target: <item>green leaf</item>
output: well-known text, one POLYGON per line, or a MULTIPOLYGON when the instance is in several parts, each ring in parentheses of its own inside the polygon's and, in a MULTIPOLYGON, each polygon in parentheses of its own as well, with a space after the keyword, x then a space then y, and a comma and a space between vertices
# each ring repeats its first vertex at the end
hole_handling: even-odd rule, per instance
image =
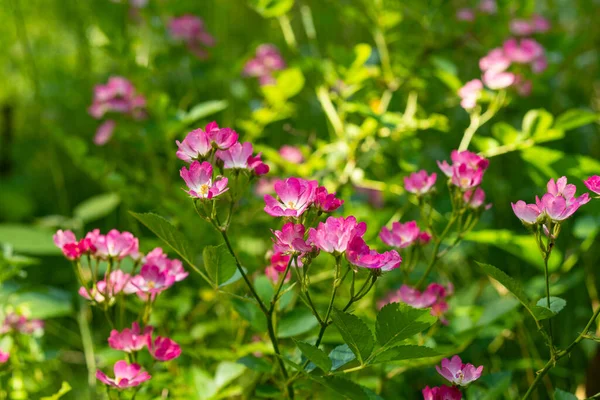
POLYGON ((578 397, 573 394, 570 393, 559 389, 555 389, 554 395, 554 399, 557 400, 578 400, 578 397))
POLYGON ((18 253, 38 255, 57 255, 61 253, 54 243, 52 237, 54 232, 44 229, 31 226, 16 224, 0 224, 0 243, 10 244, 13 250, 18 253))
POLYGON ((356 356, 347 344, 343 344, 334 348, 329 354, 329 358, 331 359, 332 363, 331 371, 332 370, 334 371, 341 367, 356 359, 356 356))
POLYGON ((546 296, 537 302, 535 307, 533 307, 533 311, 539 321, 540 320, 551 318, 558 314, 566 305, 566 301, 563 299, 558 297, 550 296, 550 307, 548 307, 546 296))
POLYGON ((359 318, 353 315, 334 309, 332 315, 332 319, 346 343, 356 356, 361 364, 369 357, 374 347, 374 341, 372 333, 365 323, 359 318))
POLYGON ((227 255, 229 254, 224 254, 220 248, 213 246, 206 246, 203 251, 203 257, 204 265, 208 275, 215 286, 219 286, 228 281, 233 276, 236 271, 236 265, 230 255, 228 260, 227 255))
POLYGON ((63 396, 71 391, 72 389, 68 382, 62 382, 62 383, 61 387, 57 393, 51 396, 42 397, 40 400, 57 400, 61 398, 63 396))
POLYGON ((260 309, 254 300, 249 299, 246 301, 236 298, 231 299, 231 300, 235 310, 237 311, 240 316, 250 323, 250 324, 256 331, 260 332, 264 332, 267 328, 265 315, 260 309))
POLYGON ((343 396, 344 399, 357 400, 369 400, 369 396, 365 392, 363 387, 347 379, 337 376, 327 376, 322 378, 312 375, 308 375, 314 380, 320 383, 324 386, 343 396))
POLYGON ((138 220, 170 247, 200 275, 208 282, 210 283, 211 279, 194 264, 191 250, 187 238, 165 219, 157 214, 149 213, 136 213, 130 211, 130 214, 138 220))
POLYGON ((237 363, 244 365, 248 368, 258 372, 267 373, 271 372, 272 368, 271 364, 269 362, 262 358, 257 357, 252 355, 248 355, 241 358, 237 360, 237 363))
POLYGON ((60 289, 49 287, 42 287, 30 292, 18 292, 11 296, 9 303, 15 307, 26 307, 30 312, 31 318, 46 319, 66 316, 71 315, 73 311, 72 304, 72 297, 70 292, 60 289))
POLYGON ((557 117, 554 126, 555 129, 565 130, 565 131, 573 129, 598 121, 600 117, 600 115, 596 113, 587 110, 577 109, 571 109, 557 117))
POLYGON ((212 100, 210 101, 204 102, 196 105, 188 112, 181 116, 181 122, 186 125, 190 125, 197 122, 199 120, 213 114, 220 112, 228 107, 228 102, 225 100, 212 100))
POLYGON ((100 219, 108 215, 114 211, 120 203, 121 200, 118 194, 114 193, 108 193, 96 196, 87 199, 74 208, 74 216, 80 219, 85 223, 86 223, 100 219))
POLYGON ((266 304, 270 303, 274 295, 275 290, 272 282, 268 277, 264 275, 260 275, 254 279, 254 287, 258 295, 262 301, 266 304))
POLYGON ((476 261, 476 264, 489 276, 497 281, 501 284, 515 296, 525 307, 531 314, 535 319, 536 317, 532 310, 530 306, 530 301, 524 291, 519 282, 510 277, 505 273, 501 270, 489 264, 480 263, 476 261))
POLYGON ((392 347, 376 355, 371 362, 373 364, 387 362, 421 358, 432 357, 439 356, 438 352, 428 347, 412 345, 406 345, 404 346, 400 346, 392 347))
POLYGON ((309 331, 316 327, 318 325, 318 321, 314 316, 311 311, 305 308, 296 308, 283 316, 278 326, 278 337, 283 338, 287 338, 300 335, 309 331))
POLYGON ((504 145, 516 143, 520 139, 521 133, 509 124, 505 122, 497 122, 492 127, 492 134, 498 141, 504 145))
POLYGON ((304 76, 299 68, 291 68, 280 72, 276 79, 276 85, 286 99, 288 99, 294 96, 300 92, 304 86, 305 80, 304 76))
POLYGON ((426 329, 436 321, 435 317, 431 317, 429 309, 415 309, 403 303, 390 303, 382 308, 377 315, 376 332, 379 343, 384 347, 391 347, 408 338, 426 329))
POLYGON ((278 17, 283 15, 291 9, 294 4, 294 0, 250 0, 250 5, 260 14, 265 18, 278 17))
POLYGON ((543 109, 534 109, 527 112, 523 118, 522 127, 522 131, 527 137, 531 137, 535 139, 541 139, 543 140, 546 133, 551 127, 554 119, 553 115, 547 111, 543 109))
POLYGON ((215 373, 214 382, 218 390, 222 389, 230 383, 241 375, 246 369, 244 365, 234 362, 227 361, 223 361, 218 365, 215 373))
MULTIPOLYGON (((600 161, 594 158, 580 155, 567 154, 559 150, 536 146, 522 151, 521 154, 522 158, 541 172, 548 177, 556 178, 565 175, 574 177, 582 180, 591 175, 597 174, 600 169, 600 161)), ((540 183, 545 186, 547 179, 540 179, 540 183)), ((558 258, 553 256, 552 258, 558 258)))
POLYGON ((312 362, 318 367, 325 372, 329 372, 331 370, 332 364, 331 360, 324 351, 311 344, 294 340, 296 346, 300 349, 304 356, 312 362))

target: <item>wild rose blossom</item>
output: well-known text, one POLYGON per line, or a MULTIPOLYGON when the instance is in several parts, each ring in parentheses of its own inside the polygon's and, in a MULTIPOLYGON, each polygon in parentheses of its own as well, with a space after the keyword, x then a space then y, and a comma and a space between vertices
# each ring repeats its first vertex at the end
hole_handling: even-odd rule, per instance
POLYGON ((270 195, 265 195, 264 200, 266 204, 264 211, 271 216, 278 217, 284 216, 289 217, 300 217, 314 201, 315 192, 318 185, 317 181, 310 181, 299 178, 292 177, 284 180, 277 181, 274 186, 278 199, 270 195))
POLYGON ((484 367, 482 366, 476 367, 470 363, 466 364, 463 364, 461 359, 457 354, 450 359, 443 359, 441 362, 441 367, 436 365, 436 369, 440 375, 456 386, 465 386, 474 381, 480 378, 484 367))
POLYGON ((530 63, 544 55, 544 49, 538 42, 533 39, 527 38, 519 40, 512 38, 505 41, 503 45, 503 50, 505 54, 512 62, 526 64, 530 63))
POLYGON ((93 235, 88 238, 96 249, 95 254, 96 256, 104 259, 111 258, 115 258, 122 259, 128 256, 135 258, 139 258, 139 240, 134 235, 129 232, 120 232, 116 229, 112 229, 105 235, 93 235))
POLYGON ((190 274, 184 270, 184 269, 181 261, 176 259, 169 259, 165 253, 163 252, 162 248, 155 248, 145 256, 143 260, 143 264, 148 264, 157 266, 159 268, 160 272, 167 271, 168 274, 174 277, 175 282, 179 282, 186 278, 190 274))
POLYGON ((173 285, 175 281, 175 277, 171 275, 166 271, 161 271, 157 266, 146 264, 141 268, 140 273, 131 279, 131 284, 138 289, 138 295, 142 296, 149 293, 152 297, 167 289, 173 285))
POLYGON ((291 163, 295 164, 299 164, 304 161, 304 157, 302 153, 298 147, 287 145, 283 145, 279 150, 279 155, 285 160, 291 163))
POLYGON ((205 30, 204 21, 200 18, 189 14, 171 19, 169 23, 169 30, 171 37, 177 40, 183 41, 186 45, 189 51, 196 55, 199 59, 204 59, 208 57, 208 54, 206 50, 207 47, 213 47, 215 44, 215 38, 205 30))
POLYGON ((153 358, 159 361, 168 361, 179 357, 182 351, 180 346, 176 342, 169 338, 165 337, 157 336, 153 341, 151 335, 146 337, 148 349, 153 358))
POLYGON ((271 44, 264 44, 257 47, 255 58, 248 61, 244 67, 243 74, 246 76, 257 77, 261 86, 266 85, 273 84, 275 80, 272 74, 276 71, 285 69, 286 64, 277 47, 271 44))
POLYGON ((429 385, 422 390, 423 400, 462 400, 462 394, 458 388, 442 385, 442 386, 430 388, 429 385))
POLYGON ((402 260, 400 256, 395 250, 379 253, 374 250, 371 250, 361 236, 354 236, 351 241, 350 241, 346 250, 346 257, 349 262, 354 265, 360 267, 372 269, 379 269, 382 271, 386 272, 399 267, 402 260))
POLYGON ((304 240, 305 228, 302 224, 296 224, 289 222, 282 227, 281 231, 272 231, 275 237, 273 240, 274 242, 274 250, 276 253, 287 254, 298 254, 310 252, 314 249, 304 240))
POLYGON ((44 326, 44 321, 37 319, 30 319, 23 315, 21 315, 11 312, 6 315, 4 320, 0 328, 0 334, 4 334, 12 332, 16 332, 27 335, 33 335, 38 336, 42 333, 44 326))
POLYGON ((6 363, 9 359, 10 358, 10 354, 7 352, 3 352, 5 351, 0 350, 0 364, 2 364, 6 363))
POLYGON ((446 299, 455 291, 451 283, 446 286, 436 283, 432 283, 422 292, 417 289, 404 284, 397 290, 390 293, 377 304, 380 309, 385 305, 390 303, 401 302, 418 309, 427 308, 431 308, 430 314, 440 319, 443 324, 447 323, 443 316, 448 310, 448 306, 446 299))
POLYGON ((182 142, 176 141, 178 148, 176 155, 178 158, 186 162, 190 163, 195 160, 206 158, 212 150, 211 142, 207 133, 200 128, 198 128, 188 133, 182 142))
POLYGON ((584 182, 585 186, 591 191, 596 194, 600 196, 600 176, 596 175, 587 178, 584 182))
POLYGON ((366 231, 366 223, 362 222, 358 223, 354 216, 350 216, 346 218, 342 217, 328 217, 325 223, 320 222, 317 228, 310 228, 309 233, 309 241, 320 249, 328 253, 332 253, 339 254, 343 253, 347 250, 349 242, 356 236, 363 236, 366 231))
POLYGON ((502 48, 494 48, 488 52, 488 54, 479 60, 479 65, 481 70, 485 72, 487 71, 502 72, 506 70, 511 65, 511 60, 507 57, 502 48))
MULTIPOLYGON (((270 261, 272 263, 265 268, 265 275, 275 283, 277 283, 281 274, 285 271, 289 262, 290 262, 291 256, 276 252, 271 256, 270 261)), ((291 278, 291 271, 288 272, 284 280, 287 283, 291 278)))
POLYGON ((542 16, 536 14, 530 19, 526 19, 516 18, 510 21, 510 30, 514 35, 523 36, 528 36, 537 33, 544 33, 550 30, 551 26, 550 22, 542 16))
POLYGON ((513 85, 517 80, 517 75, 511 72, 507 72, 493 71, 491 70, 483 73, 482 79, 483 83, 489 88, 493 90, 498 90, 507 88, 513 85))
POLYGON ((206 133, 211 142, 212 147, 216 148, 220 150, 226 150, 235 144, 238 140, 239 135, 235 131, 230 128, 220 128, 217 123, 214 121, 206 125, 205 130, 206 133))
POLYGON ((399 222, 393 222, 391 230, 386 227, 383 227, 379 235, 381 240, 387 245, 398 248, 406 248, 416 243, 420 236, 421 232, 416 222, 417 221, 410 221, 403 224, 399 222))
POLYGON ((227 183, 228 183, 228 179, 224 177, 213 181, 213 168, 211 164, 205 161, 201 163, 197 161, 195 161, 190 164, 189 170, 184 166, 180 171, 180 176, 185 182, 189 189, 187 192, 190 196, 203 199, 211 199, 223 193, 228 190, 227 183))
POLYGON ((116 270, 111 272, 108 278, 108 286, 106 279, 98 281, 92 288, 80 287, 78 294, 88 300, 92 300, 97 303, 102 303, 113 298, 118 294, 122 292, 125 294, 135 293, 138 289, 132 285, 132 279, 130 274, 125 273, 121 270, 116 270))
POLYGON ((461 99, 461 105, 464 109, 469 110, 475 107, 477 103, 478 98, 480 97, 483 90, 483 84, 480 79, 475 79, 468 82, 458 90, 458 94, 461 99))
POLYGON ((223 161, 223 167, 226 169, 239 169, 252 170, 258 175, 266 174, 269 170, 269 168, 266 164, 262 162, 260 153, 254 157, 252 156, 253 148, 252 144, 248 142, 241 143, 237 142, 228 149, 226 150, 218 150, 216 153, 217 158, 223 161))
POLYGON ((141 332, 138 322, 134 322, 131 329, 127 327, 120 332, 114 329, 112 330, 108 339, 108 343, 111 348, 129 353, 141 350, 147 345, 148 337, 151 337, 153 327, 149 326, 145 327, 143 332, 141 332))
POLYGON ((445 161, 437 162, 440 169, 449 177, 452 184, 464 190, 471 189, 481 184, 484 173, 489 165, 489 161, 485 158, 481 157, 474 153, 467 151, 458 151, 454 150, 451 154, 452 163, 454 164, 450 165, 445 161))
POLYGON ((482 12, 488 14, 496 14, 497 12, 497 5, 496 0, 481 0, 479 4, 478 9, 482 12))
POLYGON ((330 213, 336 210, 344 204, 344 200, 336 198, 336 193, 328 193, 327 189, 323 186, 319 186, 315 191, 315 196, 313 205, 318 211, 326 213, 330 213))
MULTIPOLYGON (((485 201, 485 192, 480 188, 476 188, 475 191, 471 190, 466 191, 463 196, 463 200, 465 204, 470 208, 474 209, 478 209, 484 206, 485 201)), ((485 205, 486 210, 492 207, 492 203, 485 205)))
POLYGON ((106 374, 99 370, 96 372, 96 378, 105 384, 120 389, 124 389, 137 386, 152 378, 149 373, 142 370, 140 365, 135 363, 129 365, 126 361, 122 360, 114 364, 114 378, 109 378, 106 374))
POLYGON ((437 178, 437 174, 433 173, 429 176, 425 170, 420 170, 420 171, 412 173, 407 177, 404 178, 405 190, 411 193, 418 195, 424 195, 430 192, 433 188, 435 184, 437 178))

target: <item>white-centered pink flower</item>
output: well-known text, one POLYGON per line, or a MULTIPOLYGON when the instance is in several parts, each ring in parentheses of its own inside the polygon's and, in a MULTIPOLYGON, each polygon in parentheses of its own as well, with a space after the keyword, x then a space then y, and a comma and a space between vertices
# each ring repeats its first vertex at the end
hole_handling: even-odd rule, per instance
POLYGON ((112 330, 108 339, 108 343, 111 348, 129 353, 141 350, 147 345, 148 339, 151 335, 153 330, 153 326, 146 326, 142 332, 138 323, 134 322, 131 328, 125 328, 120 332, 114 329, 112 330))
POLYGON ((313 247, 308 244, 304 238, 305 234, 305 227, 301 224, 296 224, 289 222, 284 225, 280 231, 277 230, 273 231, 274 236, 274 251, 278 253, 287 254, 299 254, 313 251, 313 247))
POLYGON ((142 370, 141 366, 135 363, 129 364, 126 361, 122 360, 114 364, 114 378, 109 378, 106 374, 99 370, 96 372, 96 378, 105 384, 120 389, 124 389, 138 386, 152 377, 148 372, 142 370))
POLYGON ((362 222, 358 223, 354 216, 350 216, 346 218, 342 217, 328 217, 324 223, 320 222, 317 228, 310 228, 309 233, 309 241, 323 251, 330 253, 335 253, 340 254, 345 252, 350 241, 356 236, 363 236, 367 228, 366 223, 362 222))
POLYGON ((416 243, 421 232, 416 222, 417 221, 410 221, 403 224, 399 222, 393 222, 391 230, 386 227, 383 227, 380 233, 381 240, 387 245, 398 248, 406 248, 416 243))
POLYGON ((224 177, 213 180, 213 168, 211 164, 205 161, 201 163, 197 161, 193 161, 188 169, 184 166, 180 171, 180 176, 185 182, 189 189, 187 192, 190 196, 203 199, 211 199, 223 193, 228 190, 227 183, 228 183, 228 179, 224 177))
POLYGON ((474 381, 480 378, 484 367, 482 366, 476 367, 471 363, 463 364, 461 359, 457 354, 450 359, 443 359, 441 362, 441 367, 436 365, 436 369, 440 375, 453 384, 459 386, 465 386, 474 381))
POLYGON ((277 199, 270 195, 265 195, 264 198, 266 205, 264 209, 269 215, 276 217, 298 217, 304 213, 313 202, 315 197, 315 192, 318 185, 317 181, 313 180, 306 180, 299 178, 292 177, 284 180, 277 181, 274 186, 278 198, 277 199))
POLYGON ((404 178, 405 190, 411 193, 419 195, 424 195, 430 192, 434 187, 437 178, 437 174, 433 172, 430 176, 425 170, 420 170, 420 171, 412 173, 407 177, 404 178))

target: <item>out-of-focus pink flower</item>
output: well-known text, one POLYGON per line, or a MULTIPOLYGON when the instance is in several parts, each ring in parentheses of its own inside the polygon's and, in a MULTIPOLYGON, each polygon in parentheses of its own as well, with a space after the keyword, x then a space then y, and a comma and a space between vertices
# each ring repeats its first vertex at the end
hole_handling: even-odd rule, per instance
POLYGON ((461 106, 467 110, 471 109, 475 107, 483 89, 483 84, 480 79, 475 79, 468 82, 462 87, 458 90, 458 94, 461 99, 461 106))
POLYGON ((497 13, 497 7, 496 0, 481 0, 479 4, 478 8, 481 12, 492 15, 497 13))
POLYGON ((425 231, 424 231, 420 233, 418 239, 418 243, 421 245, 425 245, 429 243, 432 238, 431 234, 425 231))
POLYGON ((587 178, 584 182, 585 186, 591 191, 600 196, 600 176, 596 175, 587 178))
POLYGON ((452 184, 463 189, 470 189, 480 185, 482 181, 484 170, 482 169, 471 169, 467 164, 463 164, 456 168, 453 169, 453 174, 451 178, 452 184))
POLYGON ((463 364, 461 359, 457 354, 450 359, 443 359, 441 362, 441 367, 436 365, 436 369, 440 375, 456 386, 465 386, 474 381, 480 378, 483 370, 483 366, 476 367, 470 363, 466 364, 463 364))
MULTIPOLYGON (((280 253, 274 253, 270 259, 271 264, 265 268, 265 272, 266 276, 270 278, 274 283, 278 282, 280 275, 286 270, 287 266, 291 259, 291 256, 280 253)), ((289 271, 284 279, 285 283, 289 281, 291 277, 291 271, 289 271)))
POLYGON ((443 316, 448 310, 448 305, 445 299, 453 293, 453 287, 451 283, 446 286, 436 283, 432 283, 422 292, 415 288, 403 284, 399 289, 388 294, 385 298, 378 302, 378 307, 380 308, 389 303, 400 302, 407 304, 414 308, 421 309, 431 307, 430 314, 440 319, 440 321, 446 325, 447 321, 443 316))
POLYGON ((137 386, 152 378, 149 373, 142 370, 140 365, 135 363, 129 364, 125 361, 121 360, 114 365, 114 372, 115 378, 110 378, 101 371, 97 371, 96 378, 105 384, 120 389, 124 389, 137 386))
POLYGON ((309 241, 320 249, 326 252, 340 254, 346 251, 350 241, 355 236, 362 236, 366 231, 366 223, 362 222, 358 223, 354 216, 350 216, 346 218, 342 217, 328 217, 325 223, 320 222, 317 228, 310 228, 309 233, 309 241))
POLYGON ((262 153, 259 153, 255 156, 253 156, 249 157, 248 161, 248 165, 251 170, 258 176, 264 175, 268 173, 270 169, 270 168, 267 164, 262 161, 261 157, 262 153))
POLYGON ((538 217, 540 216, 541 212, 536 204, 528 204, 523 201, 524 200, 520 200, 515 203, 511 203, 513 211, 518 218, 525 224, 534 224, 538 222, 538 217))
POLYGON ((532 23, 534 27, 535 31, 535 32, 542 33, 548 32, 551 28, 551 25, 549 21, 545 18, 535 13, 532 17, 532 23))
POLYGON ((114 130, 116 126, 116 121, 112 120, 106 120, 97 128, 96 133, 93 140, 95 145, 101 146, 105 144, 109 141, 113 134, 114 130))
POLYGON ((493 90, 498 90, 506 88, 514 84, 516 79, 516 75, 511 72, 500 72, 489 70, 484 73, 482 77, 483 83, 489 88, 493 90))
POLYGON ((227 150, 237 142, 239 136, 233 129, 229 128, 220 128, 217 123, 214 121, 206 125, 205 130, 211 142, 212 146, 220 150, 227 150))
POLYGON ((44 321, 37 319, 30 319, 23 315, 21 315, 11 312, 6 315, 4 320, 0 328, 0 334, 4 334, 12 332, 16 332, 27 335, 34 335, 38 336, 42 333, 44 326, 44 321))
POLYGON ((5 351, 0 350, 0 364, 2 364, 6 363, 9 359, 10 358, 10 354, 7 352, 3 352, 5 351))
POLYGON ((433 173, 429 176, 425 170, 421 170, 411 174, 407 177, 404 178, 405 190, 411 193, 419 195, 425 195, 431 191, 435 183, 437 178, 437 174, 433 173))
POLYGON ((538 57, 532 61, 531 66, 532 72, 536 74, 539 74, 546 70, 548 66, 548 61, 545 55, 544 56, 543 54, 538 57))
POLYGON ((298 147, 288 145, 284 145, 279 149, 279 153, 282 158, 287 161, 294 164, 299 164, 304 161, 304 157, 302 153, 298 147))
POLYGON ((181 355, 181 348, 176 342, 169 338, 165 337, 157 336, 153 341, 151 335, 146 337, 148 349, 153 358, 159 361, 168 361, 177 358, 181 355))
POLYGON ((130 294, 136 292, 138 289, 132 285, 131 281, 132 279, 130 275, 120 270, 116 270, 111 272, 108 278, 108 285, 106 279, 98 281, 92 288, 88 289, 84 287, 80 287, 78 293, 83 297, 89 300, 92 300, 97 303, 102 303, 106 301, 110 301, 112 299, 118 294, 122 292, 126 294, 130 294))
POLYGON ((62 230, 58 230, 54 236, 53 234, 53 240, 56 246, 60 249, 61 249, 67 244, 72 243, 76 243, 77 241, 75 234, 72 231, 68 230, 64 231, 62 230))
POLYGON ((169 31, 172 38, 185 42, 188 49, 200 59, 205 59, 208 55, 205 47, 213 47, 215 44, 215 38, 205 30, 204 21, 200 18, 190 14, 170 19, 169 25, 169 31))
POLYGON ((206 132, 200 128, 198 128, 188 133, 182 142, 176 141, 178 148, 176 155, 178 158, 186 162, 190 163, 194 160, 202 159, 208 156, 212 149, 210 138, 206 132))
POLYGON ((282 227, 281 231, 273 231, 275 238, 273 239, 274 243, 274 250, 276 253, 287 254, 298 254, 310 252, 314 249, 304 240, 305 228, 302 224, 296 224, 289 222, 282 227))
POLYGON ((112 330, 108 339, 108 343, 110 347, 116 350, 119 350, 130 353, 141 350, 146 346, 148 339, 152 335, 153 328, 150 326, 145 327, 143 332, 140 331, 139 323, 134 322, 131 329, 129 328, 125 328, 120 332, 114 329, 112 330))
MULTIPOLYGON (((466 191, 463 196, 463 200, 465 204, 469 207, 474 209, 478 209, 484 206, 485 198, 485 192, 480 188, 476 188, 474 192, 471 190, 466 191)), ((489 204, 485 205, 485 210, 489 209, 493 205, 489 204)))
POLYGON ((416 222, 417 221, 410 221, 403 224, 399 222, 393 222, 391 230, 386 227, 383 227, 380 233, 381 240, 387 245, 399 248, 406 248, 416 243, 419 238, 420 230, 416 222))
POLYGON ((136 257, 139 253, 139 240, 129 232, 122 232, 122 233, 115 229, 109 231, 106 235, 100 235, 93 240, 92 241, 93 245, 96 249, 95 255, 102 258, 115 258, 122 259, 128 256, 136 257))
POLYGON ((276 217, 298 217, 303 214, 309 206, 313 203, 316 189, 319 184, 314 180, 310 181, 299 178, 292 177, 284 180, 277 181, 274 186, 278 199, 270 195, 265 195, 264 200, 266 204, 264 211, 270 215, 276 217))
POLYGON ((139 290, 138 294, 146 294, 155 295, 167 289, 173 285, 176 279, 166 271, 161 271, 157 266, 146 264, 141 269, 139 275, 134 276, 131 280, 131 284, 139 290))
POLYGON ((211 199, 223 193, 228 190, 227 183, 228 183, 228 179, 224 177, 213 181, 213 168, 211 164, 205 161, 201 163, 197 161, 193 161, 190 165, 189 170, 184 166, 180 171, 180 176, 185 182, 189 189, 187 192, 190 196, 203 199, 211 199))
POLYGON ((512 34, 519 36, 526 36, 531 35, 534 31, 534 26, 529 22, 531 21, 524 19, 516 18, 510 21, 510 30, 512 34))
POLYGON ((507 57, 502 48, 495 48, 489 51, 487 55, 480 59, 479 64, 481 70, 485 72, 487 71, 502 72, 506 70, 511 64, 511 60, 507 57))
POLYGON ((395 250, 379 253, 375 250, 371 250, 361 236, 354 236, 348 244, 346 251, 346 257, 349 262, 354 265, 360 267, 372 269, 379 269, 382 271, 386 272, 399 267, 402 260, 400 256, 395 250))
POLYGON ((461 21, 472 22, 475 20, 475 13, 473 9, 469 8, 462 8, 458 10, 457 9, 456 16, 457 20, 461 21))
POLYGON ((318 186, 315 192, 314 206, 318 211, 326 213, 330 213, 336 210, 344 204, 344 200, 336 198, 336 193, 328 193, 327 189, 322 186, 318 186))
POLYGON ((271 44, 264 44, 257 47, 255 58, 248 61, 244 67, 243 75, 247 76, 258 77, 261 85, 267 85, 276 82, 272 74, 276 71, 284 69, 286 65, 277 47, 271 44))
POLYGON ((527 38, 519 40, 512 38, 505 41, 503 45, 503 49, 506 56, 513 62, 527 64, 525 63, 530 63, 544 54, 544 49, 538 42, 531 38, 527 38))
POLYGON ((97 249, 92 241, 88 238, 84 238, 78 241, 72 231, 66 231, 58 230, 56 234, 53 237, 55 245, 60 248, 65 256, 66 257, 71 260, 75 260, 79 258, 84 254, 95 253, 97 249))
POLYGON ((260 178, 257 182, 254 189, 255 194, 261 197, 263 197, 268 194, 272 194, 275 193, 274 185, 277 180, 278 182, 278 179, 272 178, 260 178))
POLYGON ((458 388, 454 387, 450 387, 443 385, 442 386, 430 388, 429 385, 422 390, 423 400, 462 400, 462 394, 458 388))
POLYGON ((429 287, 425 291, 421 292, 417 289, 406 285, 402 285, 399 291, 399 297, 401 301, 415 308, 427 308, 432 306, 438 299, 438 293, 434 290, 430 290, 429 287))
POLYGON ((149 252, 143 260, 143 264, 148 264, 157 266, 161 272, 166 270, 168 274, 174 277, 176 282, 182 281, 184 279, 190 274, 184 270, 181 260, 175 259, 170 260, 164 252, 163 252, 162 248, 156 248, 149 252))
POLYGON ((532 88, 532 84, 531 80, 527 80, 522 77, 523 76, 517 75, 515 80, 514 87, 516 91, 520 96, 525 97, 529 96, 531 94, 532 88))

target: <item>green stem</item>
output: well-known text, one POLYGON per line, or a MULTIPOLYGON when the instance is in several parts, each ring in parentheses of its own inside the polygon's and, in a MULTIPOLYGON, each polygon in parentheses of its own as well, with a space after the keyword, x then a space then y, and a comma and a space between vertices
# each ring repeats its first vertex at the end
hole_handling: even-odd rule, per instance
POLYGON ((436 239, 431 259, 423 275, 417 283, 415 288, 420 289, 425 282, 429 274, 432 270, 436 263, 439 258, 438 253, 441 244, 443 240, 448 233, 453 224, 456 222, 456 212, 454 212, 451 217, 446 227, 439 237, 436 239))
MULTIPOLYGON (((545 257, 544 256, 545 276, 546 297, 547 303, 547 307, 549 310, 551 305, 550 302, 550 289, 549 276, 548 263, 551 252, 551 248, 549 250, 545 257)), ((554 345, 553 330, 552 323, 552 319, 550 318, 548 319, 549 329, 549 335, 550 357, 551 361, 554 357, 554 351, 555 353, 554 345)))

